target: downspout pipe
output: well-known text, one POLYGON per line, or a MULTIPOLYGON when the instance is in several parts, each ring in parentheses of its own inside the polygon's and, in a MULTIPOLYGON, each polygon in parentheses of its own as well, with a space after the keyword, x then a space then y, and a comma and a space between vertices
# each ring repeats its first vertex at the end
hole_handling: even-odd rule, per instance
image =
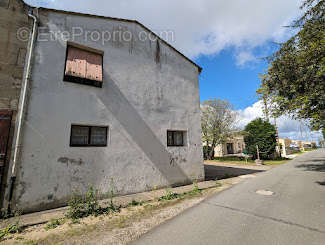
POLYGON ((22 82, 23 86, 21 94, 21 99, 20 108, 18 109, 18 113, 16 134, 14 146, 13 161, 12 165, 10 181, 9 196, 9 201, 8 210, 10 213, 10 205, 13 197, 14 187, 16 179, 16 173, 17 163, 20 151, 20 145, 23 126, 23 123, 26 105, 27 91, 29 86, 29 82, 31 69, 31 63, 33 55, 34 44, 36 39, 37 33, 37 29, 38 21, 37 17, 33 13, 33 8, 30 8, 28 14, 29 17, 33 19, 33 26, 30 40, 28 50, 28 56, 26 60, 26 65, 25 74, 22 82))

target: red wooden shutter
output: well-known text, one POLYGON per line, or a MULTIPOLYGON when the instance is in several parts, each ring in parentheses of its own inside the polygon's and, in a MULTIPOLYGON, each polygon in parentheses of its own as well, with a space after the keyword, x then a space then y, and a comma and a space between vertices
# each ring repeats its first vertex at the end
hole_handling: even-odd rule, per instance
POLYGON ((85 50, 81 49, 72 46, 68 46, 68 50, 65 75, 70 76, 77 77, 94 81, 103 82, 102 65, 102 55, 85 50))

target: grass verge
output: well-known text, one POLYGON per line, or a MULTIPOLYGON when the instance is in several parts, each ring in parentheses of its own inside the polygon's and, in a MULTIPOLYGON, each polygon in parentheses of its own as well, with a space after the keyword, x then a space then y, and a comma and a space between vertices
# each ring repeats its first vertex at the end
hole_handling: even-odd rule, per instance
MULTIPOLYGON (((213 160, 208 160, 204 162, 209 163, 225 163, 243 165, 252 166, 256 166, 256 165, 255 161, 250 159, 246 161, 246 160, 238 158, 239 157, 218 157, 213 160)), ((290 161, 290 159, 281 159, 277 160, 266 160, 264 161, 264 165, 268 166, 272 166, 281 165, 286 163, 290 161)))
MULTIPOLYGON (((84 211, 95 210, 92 214, 81 217, 78 214, 76 219, 75 215, 70 218, 58 219, 53 219, 45 225, 30 228, 17 235, 10 234, 6 234, 6 240, 10 244, 76 244, 83 243, 88 239, 95 239, 114 230, 124 229, 129 227, 138 222, 142 222, 147 219, 151 219, 155 215, 159 215, 165 209, 194 198, 200 198, 205 196, 222 186, 216 181, 216 186, 212 188, 201 190, 195 184, 192 190, 182 194, 173 193, 171 189, 166 189, 166 195, 151 201, 144 202, 132 200, 128 206, 116 212, 112 212, 98 213, 97 200, 93 194, 94 190, 90 189, 86 196, 89 195, 83 202, 78 201, 74 211, 78 211, 79 214, 90 213, 84 211), (86 207, 92 207, 86 209, 82 203, 87 203, 86 207), (80 205, 82 208, 80 212, 80 205)), ((73 210, 69 210, 70 216, 73 210)))

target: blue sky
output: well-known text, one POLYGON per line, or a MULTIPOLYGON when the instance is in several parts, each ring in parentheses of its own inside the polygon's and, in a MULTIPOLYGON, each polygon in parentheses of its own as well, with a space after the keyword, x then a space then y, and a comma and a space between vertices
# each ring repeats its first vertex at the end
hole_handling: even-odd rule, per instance
MULTIPOLYGON (((137 20, 156 32, 167 30, 172 31, 175 35, 173 40, 166 40, 172 45, 204 68, 200 78, 200 85, 201 101, 216 98, 226 99, 232 103, 239 114, 240 118, 239 126, 243 127, 250 121, 262 115, 262 105, 257 101, 256 92, 260 83, 258 74, 264 72, 268 65, 262 58, 271 54, 276 48, 275 42, 283 42, 289 38, 292 32, 283 26, 289 25, 302 11, 298 9, 303 0, 238 0, 234 1, 224 0, 143 0, 79 0, 77 5, 73 0, 24 0, 28 3, 39 6, 100 15, 137 20)), ((282 116, 278 121, 280 136, 300 140, 299 123, 288 116, 282 116)), ((309 130, 305 127, 305 139, 310 138, 309 130)), ((316 141, 320 135, 316 132, 312 138, 316 141)))
POLYGON ((257 100, 256 91, 260 85, 260 81, 258 77, 258 74, 263 72, 267 67, 267 63, 262 60, 257 61, 252 64, 246 64, 242 66, 237 66, 232 47, 222 51, 218 55, 208 56, 202 56, 195 61, 204 68, 200 76, 200 87, 201 101, 216 98, 226 99, 232 103, 235 107, 235 109, 244 109, 258 101, 257 100))
POLYGON ((254 48, 250 51, 252 55, 252 59, 238 61, 238 57, 236 57, 236 48, 232 47, 226 48, 215 55, 203 55, 195 59, 198 64, 203 67, 203 71, 200 76, 200 87, 201 101, 215 98, 219 98, 227 100, 234 105, 236 110, 242 109, 242 110, 252 105, 258 101, 258 97, 255 91, 259 88, 260 84, 259 74, 264 74, 268 67, 268 62, 264 59, 277 50, 279 46, 270 40, 267 40, 264 44, 254 48))

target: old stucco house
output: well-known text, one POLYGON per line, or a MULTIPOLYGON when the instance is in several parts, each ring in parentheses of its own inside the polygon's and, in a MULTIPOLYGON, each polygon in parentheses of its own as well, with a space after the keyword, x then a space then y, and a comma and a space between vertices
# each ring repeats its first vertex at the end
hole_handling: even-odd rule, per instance
MULTIPOLYGON (((85 192, 91 183, 103 195, 109 191, 112 181, 116 193, 120 195, 144 191, 159 187, 181 185, 204 179, 198 77, 202 69, 166 42, 161 39, 137 21, 112 18, 40 8, 31 8, 28 16, 28 8, 23 14, 23 23, 28 24, 30 35, 29 41, 24 43, 27 56, 23 66, 26 76, 20 75, 17 79, 17 84, 21 83, 19 108, 12 142, 7 145, 13 153, 8 155, 6 182, 1 191, 6 194, 3 206, 8 205, 17 207, 25 212, 44 210, 65 205, 74 191, 85 192)), ((18 0, 10 0, 25 9, 26 5, 18 0)), ((1 79, 1 85, 7 83, 7 79, 1 79)), ((8 106, 7 111, 14 110, 8 106)), ((2 97, 9 93, 3 92, 2 97)))
POLYGON ((222 157, 226 156, 239 154, 243 154, 245 149, 245 145, 244 136, 236 134, 237 135, 235 135, 227 140, 224 144, 217 145, 215 149, 215 157, 222 157))

